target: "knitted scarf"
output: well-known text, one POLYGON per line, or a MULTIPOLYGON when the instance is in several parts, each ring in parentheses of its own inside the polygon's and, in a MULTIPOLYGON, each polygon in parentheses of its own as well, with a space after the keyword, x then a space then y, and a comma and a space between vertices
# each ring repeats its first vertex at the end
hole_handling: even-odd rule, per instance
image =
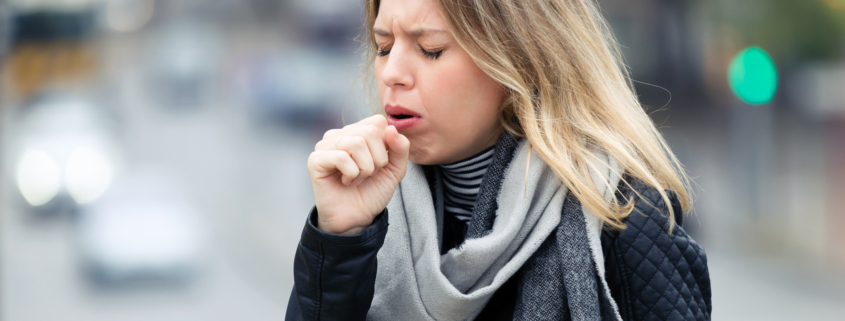
MULTIPOLYGON (((406 174, 388 205, 389 227, 384 244, 377 257, 378 265, 374 297, 367 320, 468 320, 476 317, 499 287, 520 271, 514 320, 621 320, 604 278, 604 266, 599 236, 601 225, 598 218, 581 205, 541 159, 533 156, 529 163, 529 143, 506 133, 499 138, 494 158, 483 180, 465 242, 441 256, 439 249, 442 238, 443 206, 442 183, 437 177, 433 196, 421 165, 410 163, 406 174)), ((607 188, 618 184, 618 165, 608 156, 603 161, 613 167, 593 173, 593 178, 605 197, 613 197, 613 191, 607 188)))

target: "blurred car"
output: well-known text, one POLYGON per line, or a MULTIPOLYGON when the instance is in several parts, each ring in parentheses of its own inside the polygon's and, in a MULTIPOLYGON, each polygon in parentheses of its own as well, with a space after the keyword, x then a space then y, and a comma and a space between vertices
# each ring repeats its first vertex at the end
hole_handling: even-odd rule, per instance
POLYGON ((92 99, 81 95, 53 94, 45 96, 22 108, 15 122, 7 164, 14 165, 7 168, 21 197, 20 205, 29 208, 23 212, 42 218, 71 212, 78 233, 80 249, 86 274, 98 284, 118 285, 137 280, 165 280, 169 282, 189 280, 199 268, 199 252, 203 230, 199 214, 183 186, 174 175, 157 168, 135 167, 127 168, 120 146, 119 120, 92 99))
POLYGON ((121 154, 118 148, 116 118, 104 110, 93 98, 79 95, 51 93, 42 95, 20 109, 14 117, 15 127, 12 132, 7 164, 12 165, 7 170, 11 175, 25 205, 40 213, 55 212, 93 202, 105 192, 121 162, 121 154))
POLYGON ((140 281, 160 280, 171 283, 183 283, 191 280, 200 268, 200 254, 204 228, 196 206, 191 201, 184 187, 173 174, 156 167, 136 167, 126 171, 115 180, 114 186, 107 191, 100 200, 82 208, 79 222, 79 236, 86 274, 94 281, 102 285, 122 285, 140 281))

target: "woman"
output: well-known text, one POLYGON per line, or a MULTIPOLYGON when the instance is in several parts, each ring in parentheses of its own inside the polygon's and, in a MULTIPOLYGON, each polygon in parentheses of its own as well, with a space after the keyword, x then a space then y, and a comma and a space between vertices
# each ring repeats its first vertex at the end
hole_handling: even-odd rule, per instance
POLYGON ((372 66, 382 108, 381 113, 345 127, 328 131, 307 161, 316 203, 303 232, 295 261, 295 285, 288 307, 287 320, 469 320, 645 320, 709 319, 711 309, 709 279, 704 252, 680 227, 682 212, 690 207, 685 174, 633 93, 613 39, 593 0, 368 0, 367 21, 372 66))

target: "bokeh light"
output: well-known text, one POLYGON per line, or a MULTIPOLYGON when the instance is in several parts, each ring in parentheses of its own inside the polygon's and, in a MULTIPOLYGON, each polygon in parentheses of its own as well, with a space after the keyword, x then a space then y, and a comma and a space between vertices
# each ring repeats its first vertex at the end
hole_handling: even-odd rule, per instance
POLYGON ((116 31, 123 32, 129 32, 137 30, 144 26, 150 19, 154 13, 155 4, 155 0, 110 0, 107 2, 106 15, 106 19, 109 27, 116 31))
POLYGON ((74 200, 80 204, 86 204, 95 200, 105 192, 111 182, 114 169, 112 163, 102 151, 86 147, 80 147, 73 151, 67 161, 65 173, 66 177, 66 184, 68 191, 74 200))
POLYGON ((778 82, 777 68, 771 57, 762 49, 758 47, 752 47, 744 50, 737 55, 730 65, 728 73, 728 78, 730 86, 734 93, 743 101, 749 104, 757 105, 769 103, 774 97, 777 90, 778 82))
POLYGON ((23 155, 18 163, 16 176, 18 187, 25 200, 32 206, 40 206, 50 201, 57 193, 61 185, 61 179, 59 167, 55 160, 46 153, 39 150, 27 150, 23 155))

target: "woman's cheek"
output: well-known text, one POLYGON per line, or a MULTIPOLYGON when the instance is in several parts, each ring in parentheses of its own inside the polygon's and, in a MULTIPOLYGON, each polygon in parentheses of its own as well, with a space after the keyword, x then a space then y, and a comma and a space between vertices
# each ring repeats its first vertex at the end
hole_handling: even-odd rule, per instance
POLYGON ((460 71, 447 68, 443 68, 443 70, 437 70, 437 72, 427 75, 430 81, 422 81, 416 82, 419 88, 423 97, 427 111, 431 114, 436 114, 442 116, 447 116, 460 114, 464 109, 461 103, 462 97, 470 97, 478 93, 465 92, 466 85, 460 71))

